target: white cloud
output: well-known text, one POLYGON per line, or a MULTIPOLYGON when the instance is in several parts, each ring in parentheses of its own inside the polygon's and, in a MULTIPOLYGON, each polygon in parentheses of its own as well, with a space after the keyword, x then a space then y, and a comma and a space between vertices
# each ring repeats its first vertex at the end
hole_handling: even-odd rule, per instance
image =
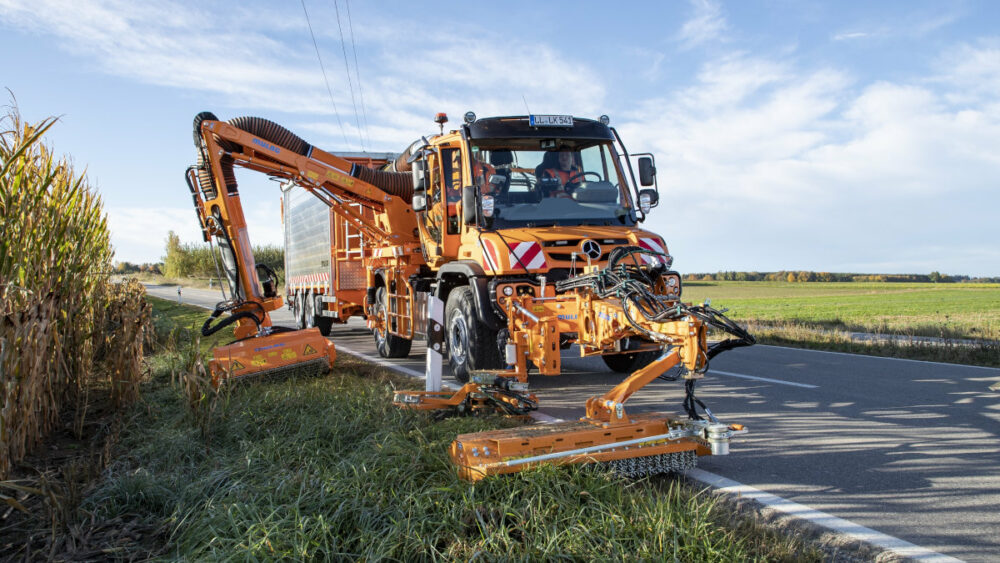
POLYGON ((836 34, 832 36, 832 40, 837 41, 844 41, 858 39, 868 38, 873 36, 874 34, 870 32, 842 32, 836 34))
POLYGON ((957 21, 962 14, 960 10, 951 5, 943 5, 948 11, 941 13, 914 12, 893 19, 892 23, 878 22, 861 23, 853 26, 848 30, 835 33, 830 37, 834 41, 875 40, 884 40, 894 38, 921 39, 932 33, 957 21))
POLYGON ((620 128, 631 148, 655 149, 664 201, 649 224, 666 236, 682 269, 794 269, 884 271, 929 271, 925 266, 957 273, 996 275, 997 252, 981 244, 987 225, 994 221, 996 178, 1000 178, 1000 158, 994 149, 1000 142, 1000 89, 983 88, 972 102, 952 104, 952 95, 964 90, 963 81, 991 80, 999 66, 991 44, 959 49, 969 66, 956 65, 935 80, 904 83, 882 81, 859 87, 850 75, 835 69, 804 70, 793 65, 738 53, 705 63, 695 84, 668 97, 647 102, 620 128))
POLYGON ((682 26, 678 33, 677 38, 683 49, 691 49, 719 38, 729 28, 719 4, 712 0, 690 0, 693 12, 692 16, 682 26))
MULTIPOLYGON (((47 0, 29 3, 0 0, 0 19, 16 26, 57 36, 65 49, 96 60, 103 71, 154 85, 214 94, 228 106, 303 115, 314 123, 316 115, 326 116, 326 122, 308 128, 326 136, 312 141, 338 149, 358 150, 359 134, 335 26, 320 26, 315 22, 331 20, 319 10, 310 12, 318 37, 333 40, 320 47, 342 126, 334 113, 302 12, 264 8, 266 16, 253 18, 237 7, 232 15, 226 10, 177 3, 139 4, 110 0, 66 4, 47 0), (276 32, 288 32, 284 41, 276 32)), ((431 131, 433 114, 439 110, 459 114, 470 109, 482 115, 510 113, 511 109, 523 107, 522 95, 536 112, 596 114, 602 107, 605 94, 600 77, 584 61, 571 59, 548 46, 487 30, 460 35, 418 29, 406 21, 393 22, 386 16, 376 25, 355 26, 355 37, 376 59, 377 73, 362 72, 371 146, 378 150, 399 150, 417 136, 431 131)))
POLYGON ((997 101, 997 94, 1000 90, 1000 36, 980 40, 974 43, 962 43, 947 50, 938 58, 935 66, 939 74, 930 81, 940 86, 950 89, 950 99, 957 103, 988 103, 997 101))

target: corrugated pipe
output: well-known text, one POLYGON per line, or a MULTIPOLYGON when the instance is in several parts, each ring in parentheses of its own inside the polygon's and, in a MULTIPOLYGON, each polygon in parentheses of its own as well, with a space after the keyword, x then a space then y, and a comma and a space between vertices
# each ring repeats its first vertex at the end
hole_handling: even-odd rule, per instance
POLYGON ((308 156, 312 148, 310 144, 280 125, 265 119, 257 117, 237 117, 227 122, 231 125, 298 154, 308 156))
MULTIPOLYGON (((312 149, 311 145, 287 129, 271 121, 257 117, 238 117, 228 121, 230 125, 298 154, 308 156, 312 149)), ((408 203, 412 201, 412 181, 410 173, 376 171, 360 165, 352 165, 351 175, 375 186, 388 194, 399 197, 408 203)), ((203 190, 214 193, 211 181, 211 174, 204 155, 200 153, 198 163, 198 178, 203 190)), ((235 193, 236 185, 232 158, 224 156, 220 161, 225 183, 230 193, 235 193)), ((201 150, 200 125, 205 120, 218 120, 216 116, 209 112, 201 112, 194 119, 194 136, 196 145, 201 150)), ((228 151, 235 151, 241 148, 222 141, 221 146, 228 151)))
POLYGON ((425 142, 422 138, 415 141, 389 165, 388 170, 398 172, 410 172, 412 169, 412 163, 408 162, 408 160, 413 153, 421 148, 425 142))
POLYGON ((351 175, 377 187, 388 194, 399 197, 407 203, 412 203, 413 187, 413 182, 411 173, 405 172, 398 172, 380 171, 371 169, 362 165, 354 164, 351 171, 351 175))

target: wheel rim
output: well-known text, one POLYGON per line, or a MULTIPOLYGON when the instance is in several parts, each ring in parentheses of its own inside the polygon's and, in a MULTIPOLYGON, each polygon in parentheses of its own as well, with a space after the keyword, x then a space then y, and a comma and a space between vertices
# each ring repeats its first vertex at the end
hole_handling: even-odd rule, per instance
POLYGON ((307 293, 305 299, 306 299, 305 308, 305 320, 304 325, 308 328, 313 328, 315 325, 315 321, 314 317, 315 311, 314 297, 311 293, 307 293))
POLYGON ((449 352, 455 364, 462 365, 466 363, 468 336, 468 328, 463 315, 455 315, 452 319, 449 328, 449 352))
MULTIPOLYGON (((386 341, 386 331, 375 328, 373 331, 375 337, 377 348, 383 348, 386 341)), ((378 324, 384 327, 386 322, 386 318, 384 304, 380 301, 376 309, 376 317, 379 322, 378 324)))
POLYGON ((293 315, 294 315, 297 327, 302 328, 304 325, 303 314, 303 307, 302 300, 300 292, 296 292, 294 298, 293 315))

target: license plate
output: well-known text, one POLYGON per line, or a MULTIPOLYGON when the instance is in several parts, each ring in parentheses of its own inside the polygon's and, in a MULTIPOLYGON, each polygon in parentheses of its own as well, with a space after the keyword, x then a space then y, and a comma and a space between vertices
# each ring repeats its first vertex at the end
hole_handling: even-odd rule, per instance
POLYGON ((573 117, 569 115, 530 115, 529 120, 530 126, 537 127, 573 127, 573 117))

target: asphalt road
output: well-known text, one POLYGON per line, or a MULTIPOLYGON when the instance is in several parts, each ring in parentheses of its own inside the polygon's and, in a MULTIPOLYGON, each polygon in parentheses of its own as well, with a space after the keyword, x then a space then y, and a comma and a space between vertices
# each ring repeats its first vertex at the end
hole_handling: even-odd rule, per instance
MULTIPOLYGON (((999 369, 901 360, 758 345, 722 354, 713 361, 709 374, 698 386, 698 396, 725 422, 746 424, 751 432, 733 441, 730 456, 700 458, 699 468, 937 552, 970 561, 1000 561, 1000 395, 987 387, 1000 379, 999 369)), ((583 415, 586 398, 603 393, 622 378, 608 370, 600 359, 564 356, 564 374, 557 377, 531 376, 530 386, 540 399, 542 413, 572 420, 583 415)), ((681 411, 682 384, 657 381, 631 397, 628 411, 681 411)), ((339 348, 377 357, 370 332, 356 319, 345 326, 336 326, 331 338, 339 348)), ((211 307, 220 297, 216 291, 183 289, 184 302, 211 307)), ((388 361, 422 373, 425 348, 415 343, 409 359, 388 361)), ((176 287, 149 286, 149 293, 176 300, 176 287)), ((291 314, 283 309, 272 316, 276 324, 291 324, 291 314)), ((445 380, 458 385, 447 373, 445 380)))

